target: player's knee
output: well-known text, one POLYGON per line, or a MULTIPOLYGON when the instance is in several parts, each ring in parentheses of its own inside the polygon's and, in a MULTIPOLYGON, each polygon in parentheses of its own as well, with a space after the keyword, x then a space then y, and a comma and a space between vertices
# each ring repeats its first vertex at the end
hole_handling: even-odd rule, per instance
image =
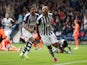
POLYGON ((52 47, 51 46, 47 46, 48 49, 52 49, 52 47))

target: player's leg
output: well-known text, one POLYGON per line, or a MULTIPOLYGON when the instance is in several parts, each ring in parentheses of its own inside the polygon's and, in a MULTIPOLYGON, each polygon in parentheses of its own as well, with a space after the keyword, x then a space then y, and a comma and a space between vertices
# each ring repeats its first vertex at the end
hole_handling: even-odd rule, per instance
POLYGON ((3 47, 1 43, 0 46, 0 51, 8 51, 8 49, 4 48, 3 47))
POLYGON ((56 53, 62 53, 62 51, 59 43, 55 43, 51 45, 57 49, 53 49, 53 52, 56 53))
POLYGON ((51 48, 52 43, 49 35, 39 35, 41 36, 41 40, 42 40, 44 45, 46 45, 49 50, 50 55, 53 57, 54 62, 57 62, 57 59, 54 55, 53 51, 52 50, 52 46, 51 48))
POLYGON ((37 50, 37 44, 35 42, 33 45, 35 50, 37 50))
POLYGON ((72 51, 70 46, 68 45, 69 52, 67 53, 72 54, 72 51))
MULTIPOLYGON (((52 33, 50 36, 51 45, 53 44, 57 44, 56 45, 55 47, 59 49, 58 41, 57 38, 53 32, 52 33)), ((54 57, 54 61, 57 61, 56 57, 55 59, 54 57)))
POLYGON ((42 49, 42 48, 43 43, 41 39, 40 42, 40 47, 39 45, 40 49, 42 49))
POLYGON ((51 46, 47 46, 47 47, 49 50, 49 52, 54 59, 54 54, 52 50, 52 47, 51 46))
POLYGON ((53 32, 50 36, 51 41, 52 43, 52 47, 53 45, 56 49, 57 47, 57 52, 60 53, 62 53, 61 46, 58 41, 57 38, 53 32))
POLYGON ((77 47, 73 49, 78 49, 79 42, 78 37, 78 35, 75 35, 74 38, 76 46, 77 47))
POLYGON ((20 48, 18 48, 12 45, 11 46, 9 49, 9 51, 20 51, 21 50, 21 46, 20 48))
POLYGON ((33 37, 36 41, 37 42, 33 44, 34 48, 37 50, 39 47, 42 48, 42 42, 39 37, 37 33, 36 32, 33 36, 33 37), (38 42, 39 44, 40 45, 37 44, 38 42))
POLYGON ((69 49, 68 54, 71 54, 72 52, 71 47, 70 47, 68 42, 65 40, 63 42, 63 48, 67 48, 66 47, 69 49))
POLYGON ((47 46, 47 47, 49 50, 49 52, 53 58, 54 62, 57 62, 57 58, 55 57, 53 51, 52 52, 52 47, 51 46, 47 46))
POLYGON ((23 31, 23 36, 27 37, 26 38, 25 40, 26 44, 22 51, 20 55, 22 58, 23 56, 28 59, 29 59, 28 56, 27 56, 31 48, 33 43, 34 43, 35 39, 34 39, 32 34, 26 30, 25 29, 21 30, 23 31), (26 33, 26 34, 25 35, 25 33, 26 33))
POLYGON ((76 48, 73 49, 78 49, 78 45, 79 43, 78 39, 75 39, 76 48))
MULTIPOLYGON (((35 42, 33 45, 35 49, 36 51, 37 49, 37 44, 35 42)), ((34 33, 33 38, 37 39, 37 34, 35 34, 34 33)))
POLYGON ((20 56, 23 57, 23 56, 27 59, 29 59, 29 57, 27 56, 32 46, 32 42, 28 41, 27 43, 26 41, 26 44, 21 53, 20 56))
POLYGON ((2 44, 0 42, 0 51, 2 50, 1 47, 2 49, 2 44))
POLYGON ((20 55, 21 56, 23 56, 24 54, 25 58, 29 59, 29 57, 27 56, 32 46, 32 44, 36 42, 37 41, 33 38, 32 34, 31 37, 29 37, 28 41, 27 41, 25 46, 23 50, 20 55))

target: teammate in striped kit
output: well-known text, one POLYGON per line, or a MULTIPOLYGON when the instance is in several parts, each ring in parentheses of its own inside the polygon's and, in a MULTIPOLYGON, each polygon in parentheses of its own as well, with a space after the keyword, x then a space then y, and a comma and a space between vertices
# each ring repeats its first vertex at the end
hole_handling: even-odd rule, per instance
POLYGON ((53 58, 54 62, 57 62, 57 59, 54 55, 54 54, 52 50, 52 46, 51 45, 58 42, 58 41, 54 33, 53 33, 51 24, 52 18, 52 14, 48 12, 48 7, 47 6, 43 6, 42 9, 42 13, 38 18, 36 24, 37 22, 37 32, 38 34, 41 38, 43 42, 47 47, 48 48, 50 53, 53 58))
POLYGON ((35 43, 35 39, 33 38, 33 34, 36 33, 35 30, 37 17, 40 16, 36 13, 36 9, 35 6, 31 6, 30 11, 30 13, 27 13, 24 18, 24 21, 23 26, 24 26, 22 30, 23 34, 23 36, 25 36, 26 37, 25 42, 26 40, 26 44, 20 55, 22 58, 23 56, 27 59, 29 59, 29 57, 27 55, 29 52, 32 46, 32 43, 35 43))

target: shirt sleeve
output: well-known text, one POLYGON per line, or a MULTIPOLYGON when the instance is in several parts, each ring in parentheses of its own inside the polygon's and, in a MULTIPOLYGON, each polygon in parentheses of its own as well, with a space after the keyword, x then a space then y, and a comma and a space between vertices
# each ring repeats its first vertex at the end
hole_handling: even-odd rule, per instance
POLYGON ((30 13, 29 13, 25 15, 23 21, 25 23, 27 23, 28 18, 30 15, 30 13))
POLYGON ((41 24, 41 19, 42 15, 40 15, 37 19, 36 24, 39 25, 41 24))
POLYGON ((41 19, 37 19, 36 24, 39 25, 41 24, 41 19))

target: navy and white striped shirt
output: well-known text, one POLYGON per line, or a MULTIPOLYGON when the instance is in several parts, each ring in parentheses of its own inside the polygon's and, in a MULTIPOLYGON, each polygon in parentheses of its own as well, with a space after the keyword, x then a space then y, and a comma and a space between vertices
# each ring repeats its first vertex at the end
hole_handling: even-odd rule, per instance
POLYGON ((36 24, 40 26, 39 27, 38 30, 39 28, 39 33, 44 35, 48 35, 52 34, 52 28, 51 24, 52 18, 52 14, 50 13, 48 13, 48 17, 46 17, 41 14, 38 18, 36 23, 38 23, 36 24))
POLYGON ((39 16, 39 14, 35 13, 35 15, 31 15, 30 13, 27 13, 24 18, 24 22, 28 25, 29 28, 35 29, 36 21, 39 16))

